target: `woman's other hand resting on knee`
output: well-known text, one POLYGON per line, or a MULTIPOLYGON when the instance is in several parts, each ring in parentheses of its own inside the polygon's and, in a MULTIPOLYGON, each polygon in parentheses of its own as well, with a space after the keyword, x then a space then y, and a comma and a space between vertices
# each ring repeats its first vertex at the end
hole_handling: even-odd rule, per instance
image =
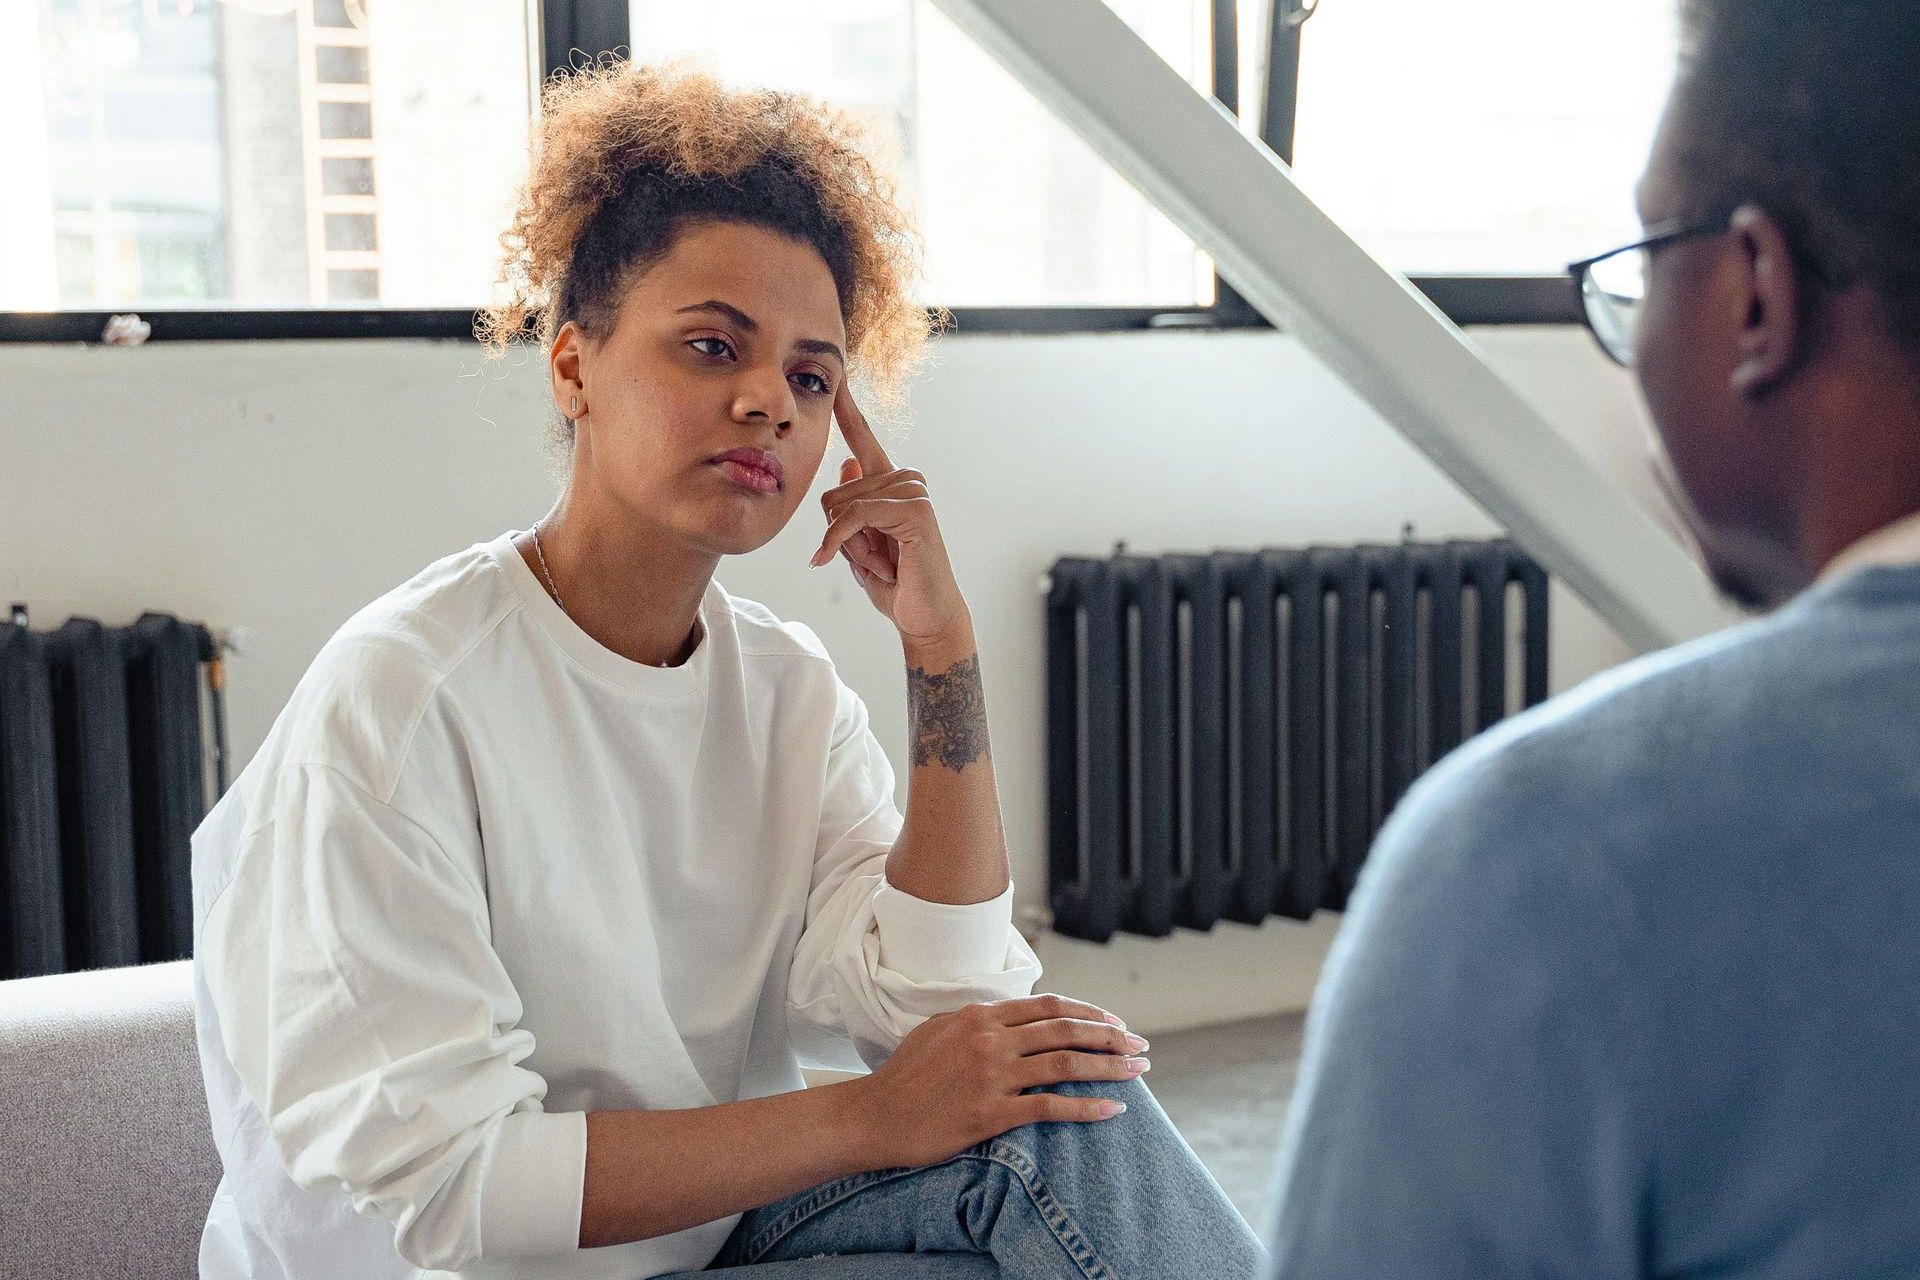
POLYGON ((1023 1091, 1066 1081, 1131 1080, 1147 1069, 1146 1041, 1126 1031, 1118 1019, 1095 1006, 1057 995, 1046 994, 970 1006, 931 1018, 908 1035, 887 1062, 870 1076, 852 1083, 864 1093, 871 1155, 883 1166, 918 1166, 941 1160, 1019 1126, 1042 1121, 1091 1122, 1119 1114, 1125 1104, 1098 1098, 1023 1091))
POLYGON ((1089 1003, 1049 994, 976 1004, 932 1017, 909 1033, 885 1063, 869 1076, 781 1095, 690 1110, 610 1110, 591 1113, 580 1244, 589 1248, 667 1234, 758 1206, 835 1178, 876 1169, 934 1163, 1018 1127, 1040 1121, 1093 1122, 1117 1113, 1122 1104, 1097 1098, 1022 1091, 1065 1081, 1130 1080, 1145 1070, 1147 1042, 1128 1033, 1116 1017, 1089 1003))

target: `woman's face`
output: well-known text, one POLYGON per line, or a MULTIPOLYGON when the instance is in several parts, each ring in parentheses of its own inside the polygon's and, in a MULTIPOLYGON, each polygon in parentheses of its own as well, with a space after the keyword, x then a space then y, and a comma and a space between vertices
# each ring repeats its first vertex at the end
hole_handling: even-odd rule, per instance
POLYGON ((665 256, 629 285, 612 332, 596 342, 569 322, 556 337, 550 365, 557 405, 578 393, 583 414, 576 421, 572 489, 590 486, 593 500, 611 502, 625 518, 652 525, 697 551, 719 555, 744 553, 765 544, 785 525, 810 487, 828 444, 835 393, 845 376, 846 335, 833 276, 815 247, 754 224, 708 221, 689 224, 665 256))

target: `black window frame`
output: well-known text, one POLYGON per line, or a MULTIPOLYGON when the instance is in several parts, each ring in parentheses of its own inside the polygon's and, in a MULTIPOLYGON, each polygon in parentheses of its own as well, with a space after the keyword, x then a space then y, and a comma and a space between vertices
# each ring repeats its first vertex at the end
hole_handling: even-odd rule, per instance
MULTIPOLYGON (((207 307, 137 311, 151 329, 146 341, 390 338, 472 339, 475 311, 467 309, 325 308, 255 309, 207 307)), ((1216 301, 1207 306, 1028 306, 951 308, 951 334, 1056 334, 1159 330, 1259 330, 1272 326, 1215 272, 1216 301)), ((1579 325, 1585 321, 1563 273, 1552 274, 1418 275, 1411 280, 1456 325, 1579 325)), ((589 55, 630 48, 627 0, 537 0, 544 77, 589 55)), ((1260 137, 1283 159, 1291 163, 1303 32, 1314 5, 1307 0, 1272 0, 1260 137)), ((99 342, 113 310, 62 310, 46 312, 0 311, 0 342, 99 342)), ((1214 95, 1230 110, 1239 111, 1238 0, 1212 0, 1214 95)))

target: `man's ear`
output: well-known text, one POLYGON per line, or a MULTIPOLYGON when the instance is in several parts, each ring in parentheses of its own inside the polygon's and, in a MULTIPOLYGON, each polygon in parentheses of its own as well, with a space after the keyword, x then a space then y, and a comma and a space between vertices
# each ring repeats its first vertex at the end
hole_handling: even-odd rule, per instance
POLYGON ((1732 390, 1745 397, 1761 395, 1789 374, 1799 354, 1801 337, 1799 282, 1789 240, 1779 222, 1763 208, 1749 204, 1740 206, 1732 215, 1728 229, 1734 237, 1745 266, 1748 307, 1739 342, 1739 356, 1732 374, 1732 390))

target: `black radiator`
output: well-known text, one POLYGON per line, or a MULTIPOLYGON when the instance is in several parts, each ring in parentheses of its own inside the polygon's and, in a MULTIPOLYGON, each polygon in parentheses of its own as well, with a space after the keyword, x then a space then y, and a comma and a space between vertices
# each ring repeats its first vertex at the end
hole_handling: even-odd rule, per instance
MULTIPOLYGON (((209 630, 166 614, 148 613, 124 629, 77 617, 48 634, 30 631, 24 607, 14 606, 12 624, 0 626, 0 979, 184 958, 191 952, 190 836, 208 809, 202 702, 204 664, 220 755, 224 749, 220 705, 221 669, 209 630)), ((225 787, 224 758, 219 759, 219 787, 225 787)))
POLYGON ((1177 926, 1207 931, 1222 918, 1256 925, 1274 914, 1300 919, 1343 907, 1384 818, 1417 776, 1468 736, 1547 695, 1548 577, 1509 541, 1059 560, 1052 569, 1047 612, 1050 899, 1055 931, 1104 942, 1117 931, 1165 937, 1177 926))

